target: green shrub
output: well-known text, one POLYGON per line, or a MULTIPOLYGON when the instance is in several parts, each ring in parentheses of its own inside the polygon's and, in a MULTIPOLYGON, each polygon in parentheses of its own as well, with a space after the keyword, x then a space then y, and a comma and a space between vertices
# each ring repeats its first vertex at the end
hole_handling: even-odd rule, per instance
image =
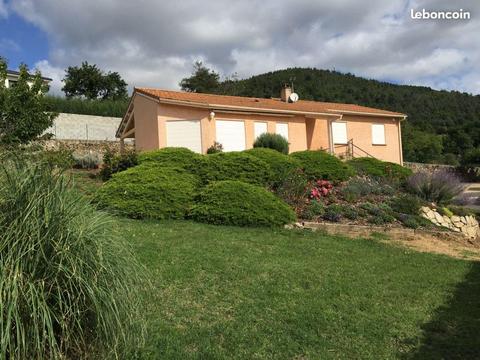
POLYGON ((73 154, 73 156, 74 162, 73 167, 77 169, 97 169, 101 166, 102 160, 99 154, 95 153, 88 153, 86 154, 73 154))
POLYGON ((351 206, 346 205, 342 207, 342 215, 346 218, 350 220, 355 220, 359 218, 360 216, 360 215, 357 209, 352 206, 351 206))
POLYGON ((199 195, 197 203, 193 207, 191 213, 191 218, 197 221, 214 224, 245 226, 279 226, 295 221, 295 215, 289 206, 269 192, 261 187, 239 181, 220 181, 209 184, 199 195))
POLYGON ((279 197, 293 208, 297 214, 302 214, 307 203, 307 199, 310 189, 309 183, 303 171, 299 169, 295 169, 289 173, 279 185, 276 190, 276 193, 279 197))
POLYGON ((399 221, 405 226, 409 228, 416 229, 420 227, 430 227, 434 225, 428 220, 418 215, 414 215, 401 213, 396 213, 398 214, 395 214, 396 219, 399 221))
POLYGON ((207 154, 212 154, 216 153, 223 152, 223 145, 215 141, 214 144, 207 149, 207 154))
POLYGON ((103 158, 103 162, 102 167, 100 171, 100 176, 102 180, 106 181, 111 178, 112 175, 122 171, 124 171, 138 164, 138 159, 135 150, 127 150, 121 153, 113 151, 110 149, 106 149, 103 158))
POLYGON ((237 180, 245 182, 264 186, 269 184, 270 180, 273 178, 273 174, 269 166, 265 161, 244 152, 227 152, 225 153, 218 153, 206 156, 205 160, 201 166, 197 165, 197 170, 204 183, 227 180, 237 180))
POLYGON ((328 206, 327 206, 324 213, 323 218, 324 219, 328 221, 334 222, 338 222, 341 220, 343 212, 343 207, 340 205, 336 204, 332 204, 328 206))
POLYGON ((347 182, 341 189, 342 196, 346 201, 350 202, 354 202, 360 198, 371 195, 392 195, 395 193, 395 189, 390 185, 376 179, 371 178, 367 177, 354 177, 347 182))
POLYGON ((322 150, 312 151, 307 150, 307 151, 296 152, 291 154, 292 157, 300 161, 302 167, 306 175, 312 180, 324 179, 336 182, 340 182, 346 180, 354 175, 354 171, 351 167, 334 156, 329 154, 322 150))
POLYGON ((145 152, 141 152, 138 156, 138 163, 141 164, 150 163, 154 163, 158 165, 178 167, 183 168, 187 170, 194 168, 202 160, 203 156, 192 151, 186 148, 178 147, 168 147, 157 150, 145 152))
POLYGON ((264 133, 257 137, 253 145, 254 148, 267 148, 275 150, 283 154, 289 154, 289 145, 288 140, 284 137, 278 134, 268 133, 264 133))
POLYGON ((358 174, 371 176, 374 177, 397 179, 402 181, 412 174, 412 170, 409 169, 397 164, 389 162, 385 162, 374 158, 368 157, 364 157, 360 158, 356 158, 348 161, 347 163, 353 167, 358 174))
POLYGON ((402 195, 395 197, 390 200, 390 206, 392 210, 398 213, 413 215, 418 215, 420 208, 423 204, 421 200, 417 197, 413 195, 407 194, 402 194, 402 195))
POLYGON ((126 245, 112 233, 113 222, 106 215, 96 211, 78 192, 68 186, 69 181, 56 171, 51 172, 50 167, 10 163, 3 167, 0 184, 0 359, 42 359, 129 358, 126 352, 131 341, 141 340, 142 334, 135 318, 140 305, 134 289, 139 280, 134 258, 126 249, 126 245))
POLYGON ((306 220, 310 220, 315 219, 319 217, 322 217, 325 213, 325 205, 318 201, 314 200, 312 201, 306 205, 302 212, 302 218, 306 220))
POLYGON ((264 161, 268 164, 272 172, 271 184, 273 188, 277 188, 286 178, 291 172, 297 169, 301 166, 299 161, 293 158, 283 154, 271 149, 265 148, 253 148, 244 152, 264 161))
POLYGON ((461 216, 467 216, 472 215, 478 217, 476 218, 480 218, 480 213, 472 208, 470 208, 459 206, 450 205, 448 208, 454 215, 461 216))
POLYGON ((376 215, 372 215, 368 220, 369 223, 376 225, 381 225, 390 223, 394 221, 395 219, 393 216, 385 212, 381 212, 376 215))
POLYGON ((198 178, 183 169, 153 164, 143 164, 116 174, 99 189, 96 199, 100 206, 108 209, 115 213, 132 218, 183 219, 191 206, 199 184, 198 178))
MULTIPOLYGON (((68 169, 74 167, 75 161, 73 155, 73 151, 65 148, 60 148, 55 150, 41 150, 30 154, 30 158, 34 161, 38 163, 42 163, 52 167, 63 169, 68 169)), ((24 155, 29 156, 26 152, 24 155)))

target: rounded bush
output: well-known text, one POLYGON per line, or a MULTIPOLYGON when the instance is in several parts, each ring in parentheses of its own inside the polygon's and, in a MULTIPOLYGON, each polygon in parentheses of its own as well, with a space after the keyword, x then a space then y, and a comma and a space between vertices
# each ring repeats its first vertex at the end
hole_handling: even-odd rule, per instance
POLYGON ((357 173, 362 175, 366 175, 374 177, 388 178, 395 179, 404 180, 412 174, 412 170, 395 163, 387 162, 382 161, 374 158, 368 157, 363 157, 361 158, 356 158, 348 161, 347 163, 354 168, 357 173))
POLYGON ((290 156, 300 161, 302 167, 306 175, 312 180, 324 179, 336 182, 344 181, 351 177, 356 173, 354 171, 350 166, 334 156, 322 150, 311 151, 307 150, 293 153, 290 156))
POLYGON ((200 193, 196 205, 194 205, 190 214, 191 218, 197 221, 214 224, 245 226, 266 226, 270 227, 283 225, 295 221, 295 215, 292 209, 286 204, 271 193, 261 187, 239 181, 221 181, 210 184, 200 193))
POLYGON ((283 154, 277 151, 271 149, 265 148, 253 148, 244 152, 264 161, 269 165, 272 172, 271 185, 276 188, 280 183, 282 183, 291 172, 301 167, 300 161, 296 159, 283 154))
POLYGON ((179 167, 186 169, 196 166, 198 162, 202 161, 203 156, 192 151, 186 148, 178 147, 167 147, 162 149, 146 152, 140 153, 138 156, 138 162, 141 164, 150 163, 154 163, 160 165, 168 166, 179 167))
POLYGON ((197 166, 197 170, 203 182, 206 183, 214 181, 233 180, 238 180, 263 186, 268 185, 273 176, 272 172, 268 164, 259 158, 243 152, 228 152, 226 153, 218 153, 206 156, 206 160, 202 165, 197 166))
POLYGON ((264 133, 258 136, 253 145, 254 148, 267 148, 272 149, 284 154, 289 154, 289 144, 287 139, 281 135, 272 133, 264 133))
POLYGON ((152 164, 143 164, 116 174, 98 190, 96 198, 100 206, 108 209, 118 214, 132 218, 183 219, 192 204, 199 182, 197 177, 180 168, 171 167, 152 164))

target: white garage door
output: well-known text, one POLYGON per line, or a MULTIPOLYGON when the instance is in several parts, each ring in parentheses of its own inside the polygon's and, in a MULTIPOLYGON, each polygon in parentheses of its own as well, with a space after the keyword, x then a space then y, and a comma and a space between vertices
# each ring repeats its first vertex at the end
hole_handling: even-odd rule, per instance
POLYGON ((200 124, 200 120, 183 120, 179 121, 166 121, 166 133, 167 137, 166 141, 168 147, 184 147, 189 149, 198 153, 202 153, 201 133, 200 124))
POLYGON ((245 129, 243 121, 228 121, 216 120, 216 141, 223 145, 223 151, 240 151, 245 150, 245 129))

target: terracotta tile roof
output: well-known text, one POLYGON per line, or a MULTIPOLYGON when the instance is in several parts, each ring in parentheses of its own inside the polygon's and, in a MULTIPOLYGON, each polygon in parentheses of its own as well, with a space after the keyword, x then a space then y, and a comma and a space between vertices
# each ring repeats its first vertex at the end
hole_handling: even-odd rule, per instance
POLYGON ((160 99, 178 101, 207 106, 214 108, 216 106, 223 106, 267 110, 291 111, 295 112, 316 113, 330 113, 334 114, 354 112, 358 112, 368 114, 401 117, 406 116, 400 113, 352 104, 334 103, 312 101, 300 100, 294 103, 287 103, 280 100, 282 99, 272 99, 232 96, 196 93, 147 88, 134 88, 137 92, 160 99))

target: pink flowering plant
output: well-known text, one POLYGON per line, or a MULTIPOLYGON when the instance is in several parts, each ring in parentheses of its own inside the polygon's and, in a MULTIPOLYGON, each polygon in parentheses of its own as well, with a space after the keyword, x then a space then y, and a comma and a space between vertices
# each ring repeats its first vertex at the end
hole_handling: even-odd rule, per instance
POLYGON ((319 200, 322 198, 326 197, 330 194, 333 189, 333 186, 331 182, 327 180, 316 180, 318 181, 314 182, 313 186, 310 191, 309 198, 313 200, 319 200))

